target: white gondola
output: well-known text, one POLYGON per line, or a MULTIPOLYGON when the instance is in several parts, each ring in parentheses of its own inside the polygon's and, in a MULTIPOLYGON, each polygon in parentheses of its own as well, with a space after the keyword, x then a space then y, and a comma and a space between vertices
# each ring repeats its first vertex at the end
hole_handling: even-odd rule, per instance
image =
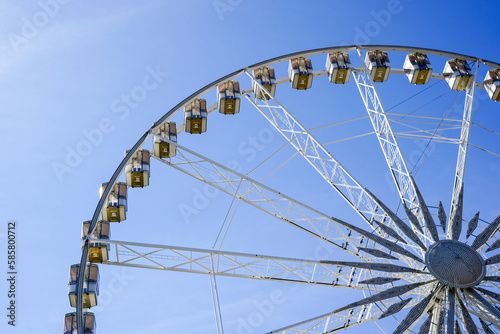
POLYGON ((185 106, 185 128, 186 132, 193 134, 200 134, 206 132, 207 124, 207 119, 206 100, 197 98, 185 106))
MULTIPOLYGON (((128 162, 125 167, 126 183, 130 187, 143 187, 149 185, 150 165, 150 152, 147 150, 138 150, 128 162)), ((124 153, 128 154, 129 150, 124 153)))
POLYGON ((219 112, 226 115, 229 114, 237 114, 240 110, 240 87, 238 81, 228 81, 218 85, 217 88, 218 104, 219 112))
POLYGON ((375 82, 383 82, 387 80, 390 72, 391 67, 390 66, 390 62, 386 51, 375 50, 373 51, 366 52, 365 63, 371 78, 375 82))
MULTIPOLYGON (((101 213, 102 213, 102 220, 112 222, 118 222, 126 220, 127 202, 127 185, 124 183, 118 182, 120 183, 116 183, 109 194, 101 213)), ((101 185, 100 194, 101 197, 108 183, 104 183, 101 185)))
POLYGON ((253 84, 253 88, 256 98, 262 100, 267 100, 275 96, 276 86, 276 79, 274 69, 270 67, 261 67, 263 68, 255 69, 253 72, 255 78, 255 82, 253 84), (262 90, 257 83, 261 85, 269 92, 271 96, 266 92, 262 91, 262 90))
MULTIPOLYGON (((65 314, 63 334, 77 334, 78 330, 77 319, 77 313, 75 312, 65 314)), ((85 334, 96 334, 96 324, 95 317, 94 313, 90 312, 83 312, 83 327, 84 325, 83 332, 85 334)))
POLYGON ((326 65, 326 70, 328 71, 329 75, 330 82, 337 84, 344 84, 349 82, 352 69, 350 59, 348 53, 344 52, 335 52, 327 54, 326 65))
POLYGON ((451 59, 446 62, 443 72, 443 75, 452 90, 461 91, 467 89, 472 81, 472 73, 470 68, 466 61, 461 59, 451 59))
MULTIPOLYGON (((83 308, 89 308, 97 306, 97 297, 99 294, 99 275, 98 266, 95 264, 87 264, 85 270, 83 286, 83 308)), ((78 275, 80 264, 76 264, 70 266, 69 283, 68 282, 69 290, 69 294, 70 304, 73 308, 77 306, 77 293, 78 275)))
MULTIPOLYGON (((89 254, 88 256, 89 262, 100 263, 108 260, 109 244, 105 243, 90 243, 89 248, 89 254)), ((97 223, 96 227, 94 231, 90 236, 90 238, 95 239, 110 239, 110 226, 109 222, 100 220, 97 223)), ((90 221, 87 221, 82 224, 82 237, 87 236, 90 226, 90 221)))
POLYGON ((154 131, 154 133, 173 142, 173 143, 166 142, 159 137, 154 135, 154 156, 161 158, 168 158, 176 156, 176 147, 175 143, 177 142, 177 128, 175 122, 166 122, 163 124, 154 131))
POLYGON ((409 79, 410 83, 418 85, 428 83, 429 80, 432 74, 432 67, 428 58, 426 54, 415 52, 417 53, 411 53, 406 56, 403 68, 405 73, 409 79))
POLYGON ((291 58, 289 62, 288 72, 291 83, 292 88, 299 90, 303 90, 308 89, 311 87, 313 79, 313 70, 310 58, 305 57, 291 58))
POLYGON ((495 101, 500 101, 500 70, 498 69, 493 69, 488 71, 484 80, 484 85, 485 89, 488 93, 491 99, 495 101))

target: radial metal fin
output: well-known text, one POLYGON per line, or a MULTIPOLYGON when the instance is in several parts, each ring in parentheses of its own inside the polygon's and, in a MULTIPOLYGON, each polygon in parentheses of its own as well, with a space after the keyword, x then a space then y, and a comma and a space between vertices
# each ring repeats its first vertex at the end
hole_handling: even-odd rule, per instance
POLYGON ((407 244, 407 243, 398 233, 388 226, 379 222, 375 220, 374 221, 378 226, 380 228, 387 234, 397 240, 405 244, 407 244))
POLYGON ((454 334, 463 334, 461 330, 459 325, 458 320, 455 320, 454 334))
POLYGON ((411 309, 393 333, 394 334, 398 334, 403 333, 417 322, 422 316, 429 308, 430 301, 434 296, 433 294, 429 294, 427 297, 422 300, 411 309))
POLYGON ((494 332, 482 318, 479 318, 481 325, 485 333, 486 334, 495 334, 494 332))
POLYGON ((485 281, 489 281, 500 282, 500 276, 486 276, 482 279, 485 281))
POLYGON ((379 318, 380 319, 390 316, 399 312, 410 302, 412 298, 408 298, 397 303, 391 305, 379 318))
POLYGON ((427 249, 423 243, 409 226, 403 221, 383 203, 367 189, 365 187, 365 191, 367 192, 389 217, 407 237, 424 250, 426 251, 427 249))
POLYGON ((441 200, 439 203, 438 216, 443 232, 446 232, 446 222, 447 218, 446 213, 443 206, 441 200))
POLYGON ((413 227, 419 231, 423 234, 424 232, 418 220, 418 219, 415 215, 406 205, 407 204, 403 204, 403 206, 408 217, 413 227))
POLYGON ((488 265, 500 263, 500 254, 496 254, 498 255, 495 255, 485 260, 485 264, 488 265))
POLYGON ((500 249, 500 239, 496 240, 486 251, 487 252, 498 249, 499 247, 500 249))
POLYGON ((388 283, 391 283, 400 280, 400 278, 394 277, 373 277, 375 278, 366 279, 368 280, 359 281, 358 284, 365 284, 380 285, 388 283))
POLYGON ((462 290, 470 302, 475 304, 475 308, 479 310, 480 317, 482 317, 494 325, 498 329, 500 329, 500 311, 489 302, 482 296, 478 292, 471 288, 467 288, 462 290))
POLYGON ((388 272, 405 272, 418 273, 422 273, 422 271, 415 269, 397 265, 384 263, 357 262, 343 261, 339 261, 321 260, 318 262, 330 265, 335 265, 349 267, 360 268, 379 271, 388 272))
POLYGON ((499 216, 491 223, 478 235, 474 241, 471 246, 473 249, 478 250, 487 242, 489 241, 492 236, 493 236, 497 229, 500 224, 500 216, 499 216))
POLYGON ((467 309, 460 298, 457 295, 457 299, 460 305, 464 322, 465 322, 465 327, 468 334, 479 334, 477 327, 474 322, 467 309))
POLYGON ((443 334, 454 334, 455 311, 455 288, 447 288, 445 292, 444 308, 443 309, 444 313, 444 317, 442 322, 443 326, 443 334))
POLYGON ((381 258, 389 259, 398 260, 398 258, 391 255, 380 250, 371 248, 365 248, 361 247, 357 250, 363 251, 376 257, 381 258))
POLYGON ((391 288, 365 298, 353 303, 344 306, 332 312, 332 313, 336 313, 340 312, 360 306, 384 300, 390 298, 403 295, 408 292, 421 286, 435 281, 433 280, 427 281, 398 286, 391 288))
POLYGON ((486 295, 487 295, 495 299, 500 302, 500 294, 485 289, 480 287, 476 287, 475 289, 486 295))
POLYGON ((429 333, 432 317, 432 311, 427 318, 421 326, 418 332, 418 334, 427 334, 429 333))
POLYGON ((412 176, 410 179, 412 183, 421 209, 425 224, 427 228, 435 242, 439 242, 439 238, 436 226, 431 214, 430 213, 426 204, 412 176))
MULTIPOLYGON (((342 221, 342 225, 356 232, 361 235, 365 236, 366 238, 370 239, 379 244, 399 254, 406 256, 419 262, 424 263, 422 259, 418 257, 404 248, 389 240, 383 238, 375 234, 367 232, 367 231, 358 227, 342 221)), ((340 220, 336 221, 340 222, 340 220)))
POLYGON ((479 210, 475 215, 469 222, 466 234, 466 239, 470 237, 477 227, 479 218, 479 210))
POLYGON ((448 239, 457 240, 459 239, 461 233, 462 227, 462 220, 463 198, 463 186, 462 184, 456 205, 453 209, 453 215, 450 219, 448 229, 448 239))

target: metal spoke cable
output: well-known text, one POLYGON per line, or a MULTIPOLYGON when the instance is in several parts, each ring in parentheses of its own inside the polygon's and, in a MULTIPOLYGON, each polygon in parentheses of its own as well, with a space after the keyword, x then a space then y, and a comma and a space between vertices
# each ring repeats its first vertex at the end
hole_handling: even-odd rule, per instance
POLYGON ((291 143, 289 142, 287 142, 271 155, 268 157, 246 174, 248 176, 263 165, 265 163, 268 161, 282 150, 291 143))
MULTIPOLYGON (((226 223, 228 217, 230 213, 235 200, 238 193, 243 180, 244 179, 240 179, 240 181, 233 197, 225 217, 223 223, 221 227, 214 243, 211 249, 215 249, 216 246, 222 232, 226 223)), ((224 242, 225 237, 234 217, 234 213, 239 203, 239 199, 238 202, 233 213, 229 222, 229 223, 226 228, 226 233, 225 231, 224 236, 220 244, 218 249, 220 250, 222 246, 223 240, 224 242)))
POLYGON ((285 161, 280 165, 272 171, 266 176, 259 181, 259 182, 263 182, 265 180, 280 169, 281 168, 293 158, 299 153, 298 151, 293 154, 285 161))
MULTIPOLYGON (((415 176, 418 172, 423 163, 423 162, 427 156, 428 152, 428 148, 430 144, 433 140, 435 136, 435 135, 439 129, 439 125, 438 127, 435 131, 433 136, 427 143, 425 147, 411 171, 411 173, 415 176), (414 169, 417 168, 414 175, 413 173, 414 169)), ((456 103, 460 94, 456 94, 454 99, 453 100, 450 104, 447 110, 443 119, 448 116, 451 111, 453 107, 456 103)))

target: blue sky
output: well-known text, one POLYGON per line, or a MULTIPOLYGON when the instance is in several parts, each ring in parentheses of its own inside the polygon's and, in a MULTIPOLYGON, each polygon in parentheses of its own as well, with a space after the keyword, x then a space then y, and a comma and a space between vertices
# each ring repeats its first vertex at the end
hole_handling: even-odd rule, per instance
MULTIPOLYGON (((493 2, 387 0, 374 2, 209 0, 175 1, 92 1, 44 0, 20 3, 9 1, 0 2, 0 103, 2 110, 0 153, 6 166, 0 198, 0 249, 5 249, 7 220, 18 220, 19 272, 18 325, 15 329, 0 321, 1 333, 61 333, 64 313, 71 311, 66 293, 69 265, 79 262, 81 223, 91 218, 98 201, 98 186, 109 179, 126 151, 162 115, 194 91, 228 73, 263 60, 296 51, 340 45, 363 44, 406 45, 452 51, 499 62, 500 49, 495 42, 500 31, 492 19, 500 4, 493 2), (138 86, 147 87, 140 99, 132 100, 128 98, 138 86), (73 154, 79 149, 85 150, 83 156, 73 154), (83 141, 93 142, 85 148, 83 141)), ((101 286, 108 298, 96 313, 99 333, 151 333, 215 331, 208 276, 202 276, 101 266, 101 286)), ((196 194, 206 192, 205 186, 154 162, 150 188, 130 190, 128 220, 112 226, 112 237, 121 240, 210 248, 231 199, 219 193, 187 221, 179 208, 191 204, 196 194)), ((227 332, 233 332, 274 295, 273 316, 264 316, 265 322, 251 328, 252 333, 263 332, 334 309, 339 295, 345 302, 359 299, 360 293, 329 291, 269 283, 221 278, 219 290, 227 332)), ((229 121, 216 114, 202 143, 199 137, 183 135, 186 145, 224 163, 234 158, 247 171, 283 144, 277 133, 269 135, 266 122, 257 114, 244 111, 229 121), (264 138, 262 151, 250 151, 250 137, 264 138), (244 127, 236 127, 239 116, 244 127)), ((229 250, 299 257, 315 257, 314 252, 324 253, 314 240, 302 240, 300 233, 279 224, 268 224, 268 216, 242 208, 239 227, 225 245, 229 250)), ((310 128, 336 118, 326 111, 363 114, 363 108, 352 78, 349 84, 332 93, 322 86, 292 96, 291 89, 280 86, 298 118, 310 128)), ((357 218, 307 165, 298 163, 294 170, 286 170, 270 182, 343 219, 357 218), (302 193, 300 189, 309 187, 314 192, 302 193)), ((488 222, 498 215, 496 193, 500 171, 498 159, 474 150, 467 168, 479 170, 468 177, 470 205, 465 207, 464 218, 469 220, 478 209, 488 222)), ((455 155, 438 148, 419 173, 429 205, 449 204, 455 155)), ((381 159, 380 154, 369 149, 353 156, 351 146, 339 151, 340 158, 353 159, 348 165, 363 184, 371 185, 395 208, 398 204, 392 186, 378 176, 379 170, 367 171, 362 168, 368 162, 381 159)), ((499 105, 488 100, 482 90, 476 122, 495 130, 500 131, 499 105)), ((387 108, 415 93, 411 88, 389 83, 379 88, 387 108)), ((409 112, 447 89, 443 81, 411 103, 395 108, 394 112, 409 112)), ((500 145, 475 128, 472 134, 486 148, 494 151, 500 145)), ((0 307, 7 304, 5 279, 0 282, 0 307)), ((435 109, 446 109, 453 99, 448 94, 435 109)), ((409 152, 420 149, 416 143, 405 141, 409 152)), ((353 132, 370 132, 366 122, 353 132)), ((324 67, 323 59, 312 64, 316 70, 324 67)), ((395 57, 393 66, 402 68, 402 61, 395 57)), ((2 252, 1 267, 6 269, 6 257, 2 252)), ((287 75, 282 68, 278 77, 287 75)), ((435 71, 443 70, 440 62, 435 71)))

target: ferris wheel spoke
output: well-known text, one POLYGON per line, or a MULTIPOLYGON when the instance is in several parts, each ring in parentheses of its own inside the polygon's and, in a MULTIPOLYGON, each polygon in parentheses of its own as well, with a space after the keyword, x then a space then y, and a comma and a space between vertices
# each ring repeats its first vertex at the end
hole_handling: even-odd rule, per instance
POLYGON ((401 219, 391 210, 382 202, 374 195, 369 192, 369 190, 365 189, 366 192, 369 193, 374 200, 389 217, 400 230, 411 240, 420 247, 424 252, 427 248, 418 237, 414 231, 401 219))
MULTIPOLYGON (((441 326, 443 319, 444 321, 444 316, 445 308, 443 302, 445 301, 442 299, 440 301, 436 301, 433 306, 431 323, 430 326, 429 330, 429 334, 437 334, 446 333, 445 331, 441 331, 441 326)), ((442 294, 441 294, 441 298, 444 295, 442 294)))
MULTIPOLYGON (((406 316, 400 323, 394 332, 394 334, 404 333, 408 330, 411 330, 415 325, 426 313, 428 311, 432 308, 439 292, 439 287, 437 292, 435 290, 434 293, 430 293, 411 309, 406 316)), ((440 285, 436 285, 434 290, 439 286, 440 285)))
POLYGON ((117 256, 114 261, 110 260, 102 264, 191 273, 274 281, 338 287, 375 291, 380 291, 390 287, 392 283, 398 280, 411 281, 427 279, 428 275, 420 271, 406 267, 388 264, 345 261, 311 260, 232 252, 193 248, 119 241, 104 239, 92 239, 91 242, 105 243, 115 245, 117 256), (373 277, 380 280, 374 282, 373 277))
POLYGON ((381 148, 394 180, 401 199, 409 208, 413 209, 418 206, 415 192, 410 182, 410 173, 407 167, 400 148, 394 135, 393 131, 378 94, 373 81, 370 76, 360 50, 356 50, 361 58, 362 66, 359 72, 353 74, 357 86, 367 111, 380 144, 381 148))
MULTIPOLYGON (((247 73, 255 82, 254 86, 260 92, 254 92, 256 96, 269 96, 268 100, 265 99, 261 102, 257 102, 257 98, 253 99, 246 93, 243 94, 247 99, 287 140, 313 167, 341 196, 374 230, 377 226, 374 225, 373 221, 379 221, 394 229, 400 228, 391 219, 387 219, 388 213, 382 208, 382 212, 378 211, 379 206, 371 194, 327 151, 321 143, 314 138, 308 130, 304 127, 288 112, 286 108, 275 99, 270 92, 259 83, 255 81, 255 78, 247 72, 247 73)), ((414 239, 409 247, 422 254, 422 248, 414 243, 414 239)), ((377 230, 378 234, 385 235, 381 233, 377 230)))
MULTIPOLYGON (((170 161, 156 158, 164 163, 245 202, 250 205, 302 230, 341 249, 346 252, 361 258, 366 261, 370 259, 360 253, 358 248, 364 246, 367 239, 375 243, 377 248, 384 247, 390 251, 400 255, 400 259, 412 268, 420 268, 423 260, 402 246, 378 235, 333 217, 329 216, 283 194, 250 178, 176 143, 178 155, 170 161)), ((384 261, 387 257, 381 256, 376 261, 384 261)), ((165 137, 161 139, 170 142, 165 137)))
POLYGON ((344 329, 386 316, 385 313, 390 309, 384 305, 394 305, 404 303, 403 307, 399 307, 392 314, 399 312, 400 310, 412 307, 419 303, 423 295, 428 294, 430 281, 425 281, 416 283, 394 287, 378 293, 353 303, 344 306, 326 314, 316 317, 270 332, 268 333, 329 333, 344 329), (410 301, 401 299, 402 296, 411 292, 417 298, 410 298, 410 301))
POLYGON ((456 165, 454 185, 451 204, 450 217, 447 234, 448 239, 458 240, 461 232, 462 212, 462 206, 464 186, 464 176, 469 143, 470 131, 475 91, 479 61, 475 61, 475 72, 471 83, 466 91, 466 96, 461 131, 457 161, 456 165))
POLYGON ((457 299, 459 303, 462 316, 462 321, 467 333, 478 333, 478 331, 477 327, 472 318, 467 308, 461 298, 457 296, 457 299))
POLYGON ((488 225, 475 239, 472 244, 471 247, 476 250, 479 251, 484 247, 489 240, 491 240, 497 231, 500 225, 500 216, 498 216, 495 220, 488 225))
POLYGON ((486 296, 492 297, 492 298, 496 299, 497 302, 500 302, 500 294, 493 292, 489 290, 485 289, 481 287, 476 287, 475 289, 479 291, 485 295, 486 296))
POLYGON ((430 311, 430 313, 427 318, 424 322, 419 329, 418 334, 427 334, 429 333, 432 317, 432 311, 430 311))
POLYGON ((490 303, 482 296, 478 292, 471 288, 463 289, 463 292, 469 302, 468 306, 474 309, 476 315, 484 319, 493 324, 496 328, 500 330, 500 311, 490 303))
POLYGON ((455 306, 456 302, 455 293, 455 289, 448 287, 445 291, 443 302, 443 319, 439 323, 443 323, 443 334, 454 334, 455 330, 455 306))

